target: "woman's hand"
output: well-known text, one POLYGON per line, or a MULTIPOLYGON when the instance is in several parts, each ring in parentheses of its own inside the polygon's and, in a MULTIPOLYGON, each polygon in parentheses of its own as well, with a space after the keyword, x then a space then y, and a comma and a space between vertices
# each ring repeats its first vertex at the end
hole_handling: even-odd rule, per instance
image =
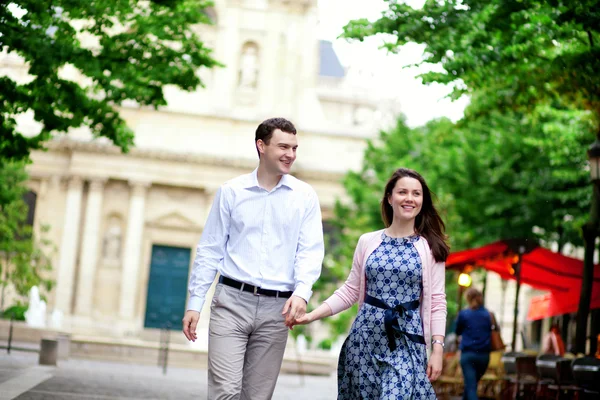
POLYGON ((442 371, 443 361, 443 349, 438 349, 439 346, 434 346, 434 350, 432 352, 428 363, 427 372, 428 377, 432 382, 436 380, 440 377, 442 371))
POLYGON ((308 324, 314 321, 314 312, 315 311, 304 314, 302 317, 298 318, 295 319, 294 325, 303 325, 308 324))
MULTIPOLYGON (((332 315, 331 309, 327 304, 323 303, 318 307, 314 310, 310 312, 305 314, 301 318, 296 318, 293 325, 301 325, 308 324, 316 320, 332 315)), ((289 326, 290 329, 293 329, 293 326, 289 326)))

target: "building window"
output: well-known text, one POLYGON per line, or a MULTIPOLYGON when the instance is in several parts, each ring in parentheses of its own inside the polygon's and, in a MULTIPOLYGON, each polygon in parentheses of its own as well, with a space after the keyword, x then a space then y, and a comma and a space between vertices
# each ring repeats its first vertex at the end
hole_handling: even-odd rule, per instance
POLYGON ((27 226, 33 226, 35 217, 35 211, 37 198, 37 194, 33 191, 29 191, 23 195, 23 200, 26 204, 28 208, 26 221, 25 222, 27 226))

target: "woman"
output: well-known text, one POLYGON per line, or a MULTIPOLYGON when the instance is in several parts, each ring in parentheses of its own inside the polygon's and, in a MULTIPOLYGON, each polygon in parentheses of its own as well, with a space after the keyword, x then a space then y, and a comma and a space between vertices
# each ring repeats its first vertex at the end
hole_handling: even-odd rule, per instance
POLYGON ((415 171, 403 168, 396 171, 386 185, 381 204, 381 212, 386 229, 362 235, 356 247, 352 268, 346 283, 319 307, 297 321, 302 324, 336 314, 359 302, 360 309, 341 351, 338 368, 338 399, 436 399, 431 382, 441 374, 446 316, 445 283, 445 260, 449 251, 444 232, 445 227, 433 204, 430 192, 423 177, 415 171), (432 345, 431 356, 427 364, 427 350, 432 345))
POLYGON ((551 326, 548 333, 545 336, 543 340, 543 350, 542 348, 544 354, 553 354, 559 356, 564 356, 565 352, 565 347, 564 342, 560 334, 559 324, 555 322, 551 326))
POLYGON ((490 313, 487 309, 483 307, 483 297, 481 292, 474 288, 470 288, 464 293, 468 304, 468 308, 460 311, 457 319, 456 330, 456 334, 461 337, 460 347, 461 353, 460 363, 464 378, 464 388, 463 399, 470 400, 477 400, 477 386, 479 381, 487 369, 489 363, 491 346, 492 318, 490 313))

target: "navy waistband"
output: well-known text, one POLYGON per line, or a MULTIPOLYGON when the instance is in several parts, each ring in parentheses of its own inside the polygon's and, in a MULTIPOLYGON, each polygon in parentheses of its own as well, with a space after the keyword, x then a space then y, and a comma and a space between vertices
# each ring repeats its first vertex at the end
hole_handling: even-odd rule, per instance
POLYGON ((389 307, 384 301, 368 295, 367 294, 364 302, 378 308, 385 309, 384 320, 384 324, 388 341, 388 345, 391 351, 396 350, 395 334, 396 332, 404 335, 409 339, 416 343, 425 344, 424 336, 409 333, 400 329, 397 319, 407 317, 412 319, 413 311, 418 309, 419 305, 419 300, 399 304, 394 307, 389 307))

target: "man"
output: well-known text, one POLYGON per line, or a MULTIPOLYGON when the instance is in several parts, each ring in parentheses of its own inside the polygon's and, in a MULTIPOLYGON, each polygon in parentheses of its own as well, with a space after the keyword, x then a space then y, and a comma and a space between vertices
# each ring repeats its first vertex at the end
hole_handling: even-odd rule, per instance
POLYGON ((206 293, 219 271, 220 277, 212 300, 209 326, 208 399, 213 400, 229 399, 258 400, 271 398, 276 384, 288 336, 287 327, 292 327, 296 319, 304 315, 313 285, 320 275, 324 251, 321 212, 316 192, 307 184, 288 174, 296 158, 297 143, 296 130, 292 123, 282 118, 273 118, 262 122, 256 130, 255 141, 260 165, 250 174, 240 176, 224 184, 217 192, 197 249, 189 285, 190 298, 183 322, 183 331, 187 339, 193 341, 197 339, 196 328, 205 299, 206 293))

